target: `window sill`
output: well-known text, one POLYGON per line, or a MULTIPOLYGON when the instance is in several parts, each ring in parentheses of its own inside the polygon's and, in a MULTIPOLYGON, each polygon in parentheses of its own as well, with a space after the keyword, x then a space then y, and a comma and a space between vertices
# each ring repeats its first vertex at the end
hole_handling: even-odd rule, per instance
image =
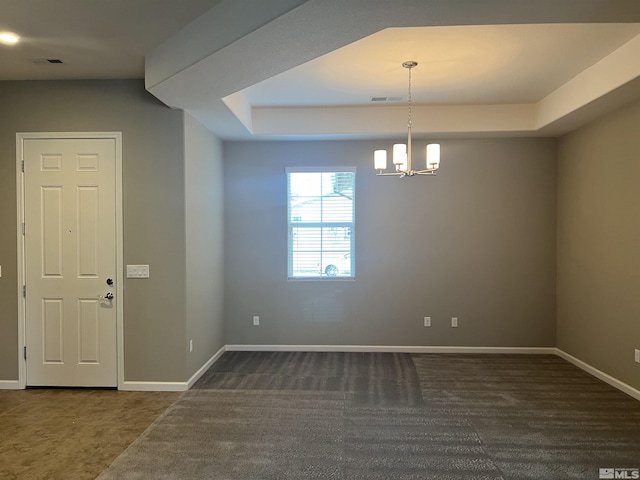
POLYGON ((342 282, 340 281, 347 282, 354 282, 356 277, 333 277, 329 278, 325 277, 288 277, 287 280, 289 282, 342 282))

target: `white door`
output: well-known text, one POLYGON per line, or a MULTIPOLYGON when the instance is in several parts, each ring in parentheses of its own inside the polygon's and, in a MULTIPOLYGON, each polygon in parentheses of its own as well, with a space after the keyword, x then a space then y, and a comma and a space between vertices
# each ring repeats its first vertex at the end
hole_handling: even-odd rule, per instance
POLYGON ((113 386, 117 385, 116 269, 116 142, 114 138, 46 139, 24 139, 23 150, 24 159, 25 271, 26 289, 25 316, 27 386, 113 386))

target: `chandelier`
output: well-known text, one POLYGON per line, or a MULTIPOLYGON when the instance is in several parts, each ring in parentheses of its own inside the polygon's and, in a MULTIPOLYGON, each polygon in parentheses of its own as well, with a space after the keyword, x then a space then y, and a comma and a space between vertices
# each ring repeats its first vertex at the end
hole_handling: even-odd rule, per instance
POLYGON ((428 144, 426 147, 426 168, 421 170, 416 170, 412 169, 412 149, 411 128, 412 124, 411 95, 411 70, 418 65, 416 61, 406 61, 401 65, 408 70, 408 135, 407 144, 393 144, 393 163, 395 166, 395 172, 384 172, 387 168, 387 150, 375 150, 374 155, 374 167, 377 171, 377 175, 384 176, 388 176, 411 177, 417 175, 434 175, 438 169, 440 161, 440 144, 428 144))

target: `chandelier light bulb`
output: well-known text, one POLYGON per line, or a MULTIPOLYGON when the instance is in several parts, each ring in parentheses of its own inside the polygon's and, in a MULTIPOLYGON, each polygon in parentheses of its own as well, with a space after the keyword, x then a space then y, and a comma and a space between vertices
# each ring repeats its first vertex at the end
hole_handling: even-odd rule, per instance
POLYGON ((387 167, 387 151, 385 150, 376 150, 374 153, 374 168, 377 170, 385 170, 387 167))
POLYGON ((440 158, 440 144, 428 144, 426 148, 426 163, 427 169, 435 169, 439 168, 440 158))
POLYGON ((393 144, 393 163, 396 165, 406 163, 407 157, 407 151, 406 144, 393 144))

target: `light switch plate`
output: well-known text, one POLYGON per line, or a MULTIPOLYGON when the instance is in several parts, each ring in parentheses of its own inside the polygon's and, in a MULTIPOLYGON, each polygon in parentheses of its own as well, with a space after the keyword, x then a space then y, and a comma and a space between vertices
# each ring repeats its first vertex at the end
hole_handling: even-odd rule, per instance
POLYGON ((149 278, 149 265, 126 265, 126 274, 127 278, 149 278))

